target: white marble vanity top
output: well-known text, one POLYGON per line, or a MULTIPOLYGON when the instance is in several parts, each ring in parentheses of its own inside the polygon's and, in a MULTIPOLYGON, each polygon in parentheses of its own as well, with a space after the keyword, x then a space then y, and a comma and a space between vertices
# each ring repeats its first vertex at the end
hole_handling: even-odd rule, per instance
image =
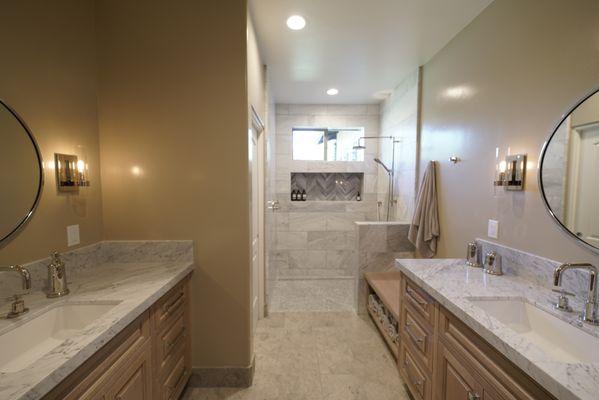
POLYGON ((0 319, 0 335, 60 304, 65 303, 101 304, 112 303, 116 305, 81 332, 47 354, 26 369, 17 372, 0 374, 0 399, 6 400, 21 399, 40 399, 124 328, 139 316, 164 294, 193 271, 193 263, 189 261, 160 261, 154 262, 103 263, 81 275, 68 284, 72 293, 61 299, 47 299, 43 293, 37 292, 25 296, 26 305, 30 308, 29 313, 19 318, 11 320, 0 319))
MULTIPOLYGON (((553 310, 551 306, 557 295, 547 287, 542 287, 521 277, 507 275, 499 276, 491 276, 483 273, 481 269, 466 266, 463 259, 438 259, 426 260, 398 259, 395 264, 403 273, 426 291, 442 305, 471 328, 557 398, 561 400, 599 400, 599 360, 594 363, 578 363, 564 362, 543 351, 525 338, 475 306, 467 299, 522 299, 584 330, 594 336, 599 337, 599 328, 577 322, 577 313, 565 313, 553 310)), ((580 299, 571 304, 576 311, 581 309, 580 299)))

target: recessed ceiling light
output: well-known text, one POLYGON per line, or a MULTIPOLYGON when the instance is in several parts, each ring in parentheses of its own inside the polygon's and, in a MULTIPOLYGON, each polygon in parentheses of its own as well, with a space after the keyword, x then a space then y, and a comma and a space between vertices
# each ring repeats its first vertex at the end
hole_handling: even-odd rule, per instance
POLYGON ((294 30, 300 30, 304 28, 306 24, 306 22, 305 18, 299 15, 293 15, 288 18, 286 22, 289 29, 294 30))
POLYGON ((338 89, 334 88, 331 88, 326 91, 327 95, 334 96, 338 94, 339 93, 338 89))

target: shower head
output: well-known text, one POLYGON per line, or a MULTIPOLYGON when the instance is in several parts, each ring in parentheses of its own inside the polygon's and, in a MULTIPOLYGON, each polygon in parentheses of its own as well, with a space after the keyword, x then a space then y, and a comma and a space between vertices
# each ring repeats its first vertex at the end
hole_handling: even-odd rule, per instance
POLYGON ((388 168, 379 158, 375 158, 374 161, 375 162, 382 166, 390 176, 391 172, 392 173, 391 169, 388 168))

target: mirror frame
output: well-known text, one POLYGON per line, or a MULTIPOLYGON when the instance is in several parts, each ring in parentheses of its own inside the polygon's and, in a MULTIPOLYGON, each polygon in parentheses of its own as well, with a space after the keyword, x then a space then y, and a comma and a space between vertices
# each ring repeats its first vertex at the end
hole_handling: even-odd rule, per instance
POLYGON ((4 101, 5 100, 0 99, 0 106, 4 107, 16 119, 27 134, 35 150, 37 158, 37 162, 40 172, 40 176, 36 196, 27 213, 20 221, 14 229, 4 236, 0 236, 0 248, 7 244, 29 221, 39 205, 43 191, 44 183, 44 164, 40 149, 34 136, 27 125, 17 112, 4 101))
POLYGON ((599 254, 599 248, 596 247, 583 240, 567 228, 561 220, 556 216, 549 203, 544 190, 542 173, 545 160, 545 156, 547 152, 549 144, 559 128, 565 121, 580 105, 599 92, 599 87, 590 92, 568 109, 568 111, 562 115, 549 136, 544 142, 539 156, 538 181, 539 190, 544 205, 549 214, 560 229, 576 240, 577 243, 597 254, 599 254))

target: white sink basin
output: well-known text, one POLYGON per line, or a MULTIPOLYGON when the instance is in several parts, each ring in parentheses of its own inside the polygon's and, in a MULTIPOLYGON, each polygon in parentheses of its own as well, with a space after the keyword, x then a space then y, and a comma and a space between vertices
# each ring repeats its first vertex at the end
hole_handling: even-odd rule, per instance
POLYGON ((118 302, 108 304, 63 304, 50 309, 42 314, 0 336, 0 373, 12 373, 25 369, 46 354, 87 327, 98 318, 114 307, 118 302))
POLYGON ((471 302, 484 311, 528 340, 548 354, 564 362, 571 362, 596 363, 599 359, 599 339, 532 305, 523 300, 492 300, 470 299, 471 302))

